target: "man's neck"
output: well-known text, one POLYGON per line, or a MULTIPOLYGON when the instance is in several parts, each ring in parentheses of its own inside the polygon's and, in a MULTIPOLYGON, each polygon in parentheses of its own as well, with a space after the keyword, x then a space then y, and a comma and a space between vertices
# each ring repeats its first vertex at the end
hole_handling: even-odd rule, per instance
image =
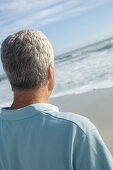
POLYGON ((33 90, 19 91, 15 91, 14 94, 14 100, 10 108, 8 109, 17 109, 25 107, 32 104, 41 103, 49 103, 49 95, 46 89, 42 88, 41 88, 37 90, 33 90))

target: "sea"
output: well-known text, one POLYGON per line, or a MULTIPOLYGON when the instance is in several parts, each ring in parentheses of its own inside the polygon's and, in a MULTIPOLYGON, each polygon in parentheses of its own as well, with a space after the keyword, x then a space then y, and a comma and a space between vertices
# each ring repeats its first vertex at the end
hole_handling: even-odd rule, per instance
MULTIPOLYGON (((55 56, 55 87, 53 91, 53 93, 51 97, 58 97, 63 96, 69 94, 79 94, 98 89, 108 88, 113 87, 113 37, 110 38, 84 47, 83 47, 66 53, 58 56, 55 56)), ((10 105, 12 101, 13 97, 13 93, 12 93, 10 85, 6 77, 6 75, 2 73, 0 73, 0 107, 2 107, 10 105)))

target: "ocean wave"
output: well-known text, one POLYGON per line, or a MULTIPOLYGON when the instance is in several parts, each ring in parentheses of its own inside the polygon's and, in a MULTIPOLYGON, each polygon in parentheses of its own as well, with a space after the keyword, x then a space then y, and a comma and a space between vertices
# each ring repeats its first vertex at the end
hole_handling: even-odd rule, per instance
POLYGON ((101 81, 103 82, 96 84, 98 85, 91 84, 93 85, 85 85, 81 87, 77 88, 73 88, 73 89, 61 92, 55 93, 52 94, 51 98, 55 98, 60 97, 67 95, 78 94, 82 94, 88 92, 89 92, 100 89, 105 89, 113 87, 113 81, 109 82, 111 81, 101 81))
POLYGON ((62 62, 67 61, 65 60, 70 60, 74 58, 78 58, 84 55, 86 55, 90 53, 104 51, 104 50, 108 50, 112 48, 113 48, 113 36, 112 38, 106 39, 106 40, 95 43, 88 46, 83 47, 73 51, 69 52, 66 54, 59 56, 55 57, 55 63, 62 62))

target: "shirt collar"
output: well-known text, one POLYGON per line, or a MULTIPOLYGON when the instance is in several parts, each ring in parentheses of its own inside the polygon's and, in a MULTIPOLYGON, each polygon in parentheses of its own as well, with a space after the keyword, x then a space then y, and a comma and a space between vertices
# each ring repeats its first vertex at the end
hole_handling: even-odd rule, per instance
POLYGON ((37 104, 32 104, 23 108, 10 110, 11 109, 5 108, 1 108, 1 112, 0 116, 2 119, 9 120, 16 120, 23 119, 34 116, 35 115, 40 113, 41 112, 48 112, 48 113, 52 111, 54 112, 58 112, 59 110, 57 106, 51 104, 45 103, 35 103, 37 104))

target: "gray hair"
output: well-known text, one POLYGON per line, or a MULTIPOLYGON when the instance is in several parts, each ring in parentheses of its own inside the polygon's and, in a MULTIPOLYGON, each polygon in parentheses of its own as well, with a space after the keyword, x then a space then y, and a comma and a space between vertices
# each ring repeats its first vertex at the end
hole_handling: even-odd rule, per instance
POLYGON ((1 51, 1 57, 4 69, 6 73, 11 84, 13 90, 21 90, 39 88, 44 85, 45 81, 46 83, 47 74, 50 62, 54 67, 54 60, 53 49, 49 41, 45 35, 41 32, 33 29, 24 29, 26 30, 21 30, 15 33, 10 35, 3 41, 1 51))

